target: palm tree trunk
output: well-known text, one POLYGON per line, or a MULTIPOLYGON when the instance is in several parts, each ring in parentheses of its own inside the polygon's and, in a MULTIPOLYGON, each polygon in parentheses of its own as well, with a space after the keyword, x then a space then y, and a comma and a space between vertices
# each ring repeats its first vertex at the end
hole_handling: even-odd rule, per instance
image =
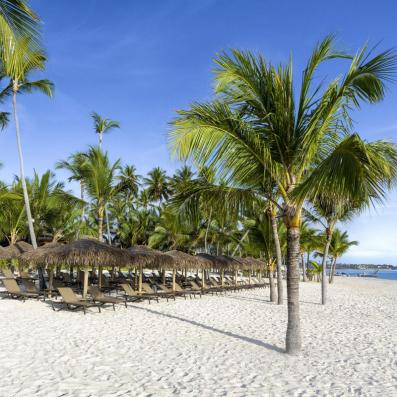
POLYGON ((98 211, 98 237, 99 241, 103 242, 103 213, 104 211, 101 207, 98 211))
MULTIPOLYGON (((77 238, 81 237, 80 236, 80 230, 82 225, 84 221, 85 213, 85 205, 83 204, 82 210, 80 224, 77 233, 77 238)), ((85 189, 84 182, 82 181, 80 181, 80 197, 83 202, 84 200, 84 193, 85 189)))
POLYGON ((28 194, 25 177, 24 168, 24 162, 20 137, 20 129, 19 120, 17 112, 17 105, 16 98, 17 92, 14 88, 13 95, 13 111, 15 124, 17 144, 19 157, 20 167, 20 173, 21 181, 23 192, 25 206, 27 217, 30 236, 31 242, 34 249, 36 249, 37 245, 35 233, 33 225, 33 222, 28 194))
POLYGON ((276 255, 277 275, 277 285, 278 299, 277 303, 280 305, 283 304, 283 296, 282 273, 282 259, 280 242, 278 232, 278 228, 275 213, 271 208, 270 215, 272 228, 272 232, 275 248, 276 255))
POLYGON ((110 230, 109 219, 107 205, 106 203, 105 208, 105 214, 106 218, 107 230, 108 244, 111 245, 111 239, 110 230))
POLYGON ((103 134, 101 131, 99 134, 99 148, 102 149, 103 134))
POLYGON ((332 235, 332 228, 333 227, 329 226, 326 229, 326 243, 324 249, 322 263, 322 281, 321 279, 322 286, 321 291, 322 289, 322 305, 326 305, 327 295, 327 281, 326 268, 329 251, 332 235))
POLYGON ((274 303, 278 302, 277 301, 277 297, 275 285, 274 280, 273 273, 270 267, 269 268, 269 275, 270 293, 270 301, 274 303))
POLYGON ((212 211, 212 207, 210 210, 209 219, 208 217, 208 222, 205 234, 204 242, 205 246, 205 251, 208 255, 208 235, 211 221, 212 211))
POLYGON ((299 272, 299 254, 300 250, 299 247, 300 231, 299 226, 295 226, 287 225, 287 286, 288 308, 288 321, 286 337, 286 352, 290 354, 297 354, 301 349, 301 335, 300 324, 299 301, 299 281, 300 277, 299 272))
POLYGON ((329 278, 329 282, 330 284, 333 283, 336 266, 336 263, 337 257, 334 257, 331 267, 329 278))

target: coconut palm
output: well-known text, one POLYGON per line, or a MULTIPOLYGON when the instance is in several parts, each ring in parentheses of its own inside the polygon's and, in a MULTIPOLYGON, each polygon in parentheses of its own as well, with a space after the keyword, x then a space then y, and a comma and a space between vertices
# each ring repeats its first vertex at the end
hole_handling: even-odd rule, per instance
POLYGON ((132 198, 136 198, 139 192, 140 180, 141 176, 137 174, 135 166, 131 165, 126 165, 120 169, 120 173, 117 177, 120 184, 124 186, 123 190, 126 195, 126 200, 130 201, 132 198))
POLYGON ((39 19, 35 13, 28 7, 25 1, 21 0, 0 0, 0 39, 2 44, 10 40, 14 40, 23 37, 31 37, 33 45, 38 45, 40 41, 39 19))
POLYGON ((53 90, 53 84, 48 80, 42 80, 30 81, 29 76, 33 73, 44 69, 46 60, 45 55, 42 49, 32 49, 32 40, 27 37, 23 37, 16 40, 10 40, 3 44, 3 48, 0 54, 0 58, 4 75, 11 79, 9 86, 12 92, 12 100, 18 150, 20 166, 20 174, 29 229, 31 242, 34 248, 37 248, 36 237, 34 231, 33 223, 25 178, 24 164, 20 134, 20 128, 17 107, 17 96, 19 93, 30 92, 37 90, 51 97, 53 90))
POLYGON ((98 225, 98 237, 99 241, 103 241, 103 230, 105 211, 106 205, 125 187, 117 182, 117 173, 120 168, 120 160, 118 160, 112 164, 109 159, 107 153, 103 153, 99 147, 90 147, 87 153, 84 153, 85 160, 83 164, 83 179, 86 190, 93 203, 96 208, 96 212, 98 225))
POLYGON ((149 172, 147 177, 143 178, 144 186, 151 201, 156 202, 161 202, 168 199, 171 193, 169 183, 169 179, 166 174, 166 172, 159 167, 155 167, 154 169, 149 172))
POLYGON ((261 57, 248 52, 233 50, 231 54, 223 53, 217 57, 216 84, 217 99, 207 103, 195 103, 187 110, 179 111, 169 135, 170 144, 174 155, 183 160, 190 158, 197 164, 213 167, 217 173, 231 184, 258 190, 262 188, 264 180, 269 179, 276 185, 280 200, 276 200, 264 189, 262 195, 274 204, 286 227, 287 243, 286 263, 287 267, 288 322, 286 337, 286 351, 292 354, 301 351, 301 339, 299 305, 299 239, 302 210, 306 199, 313 200, 318 193, 325 192, 332 198, 377 202, 383 198, 391 182, 395 179, 397 164, 397 154, 394 145, 381 141, 369 143, 363 141, 357 133, 350 133, 351 120, 349 116, 350 110, 363 102, 374 103, 384 99, 385 83, 393 78, 396 68, 396 57, 392 51, 386 51, 373 56, 365 46, 352 57, 333 49, 333 37, 326 37, 314 50, 304 71, 297 101, 294 92, 294 85, 291 60, 287 65, 274 66, 261 57), (315 72, 321 64, 333 58, 349 59, 350 64, 344 76, 332 80, 326 87, 314 85, 315 72))
MULTIPOLYGON (((80 185, 80 198, 82 202, 84 202, 85 196, 84 177, 83 173, 85 157, 82 152, 76 152, 69 156, 68 160, 65 160, 57 162, 56 167, 58 169, 64 169, 68 171, 71 175, 69 176, 68 181, 78 181, 80 185)), ((84 221, 85 213, 85 205, 82 205, 80 220, 80 226, 77 233, 77 239, 80 235, 80 229, 84 221)))
POLYGON ((99 134, 99 147, 102 148, 103 136, 103 135, 111 130, 116 128, 120 128, 120 126, 119 122, 106 118, 101 117, 98 113, 94 112, 92 112, 91 116, 94 122, 94 129, 97 134, 99 134))
POLYGON ((352 246, 357 246, 359 241, 350 241, 348 235, 346 231, 342 232, 340 229, 336 228, 333 233, 331 242, 330 247, 330 253, 332 257, 332 261, 329 276, 329 283, 333 282, 335 272, 336 264, 337 259, 344 255, 352 246))

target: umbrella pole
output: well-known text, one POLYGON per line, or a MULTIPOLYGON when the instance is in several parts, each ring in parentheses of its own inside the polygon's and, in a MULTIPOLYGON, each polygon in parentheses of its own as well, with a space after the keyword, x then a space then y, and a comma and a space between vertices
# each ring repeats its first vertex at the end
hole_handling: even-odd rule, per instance
POLYGON ((162 272, 161 277, 162 275, 161 282, 163 284, 165 284, 166 280, 165 275, 165 269, 162 269, 162 272))
POLYGON ((175 292, 176 288, 176 270, 177 269, 173 268, 172 275, 172 291, 175 292))
POLYGON ((49 294, 48 294, 50 298, 52 297, 53 281, 53 269, 51 268, 49 268, 48 273, 49 280, 49 284, 48 288, 49 290, 49 294))
POLYGON ((102 266, 98 266, 98 287, 101 288, 102 286, 102 274, 103 270, 102 266))
POLYGON ((238 272, 239 271, 235 270, 235 285, 237 288, 237 276, 238 272))
POLYGON ((140 265, 139 277, 138 292, 140 293, 142 292, 142 288, 143 274, 143 267, 144 266, 140 265))
POLYGON ((83 298, 85 298, 87 297, 88 283, 88 277, 89 275, 88 268, 85 268, 84 271, 84 275, 83 292, 83 298))
POLYGON ((206 276, 206 272, 204 268, 202 271, 202 289, 204 290, 206 286, 206 282, 205 278, 206 276))
POLYGON ((250 269, 249 271, 249 285, 251 285, 251 273, 252 273, 250 269))

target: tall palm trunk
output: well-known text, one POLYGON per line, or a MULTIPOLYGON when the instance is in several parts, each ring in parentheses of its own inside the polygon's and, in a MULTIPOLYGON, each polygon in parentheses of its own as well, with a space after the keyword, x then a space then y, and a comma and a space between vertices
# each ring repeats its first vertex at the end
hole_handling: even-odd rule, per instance
POLYGON ((326 305, 327 295, 327 281, 326 268, 329 251, 332 235, 332 226, 329 225, 326 229, 326 241, 323 253, 322 266, 322 289, 321 287, 322 293, 322 305, 326 305))
POLYGON ((103 240, 103 232, 104 208, 102 207, 101 206, 98 210, 98 240, 102 242, 103 240))
POLYGON ((277 302, 277 296, 276 291, 273 274, 272 268, 272 264, 270 264, 269 268, 268 266, 269 275, 270 293, 270 301, 274 303, 277 302))
MULTIPOLYGON (((77 233, 77 238, 81 237, 80 236, 80 230, 82 225, 84 221, 85 213, 85 205, 83 204, 81 216, 80 223, 77 233)), ((80 184, 80 197, 83 202, 84 200, 84 196, 85 188, 84 183, 81 179, 80 184)))
POLYGON ((329 276, 329 282, 330 284, 333 283, 336 266, 336 263, 337 257, 334 257, 332 263, 329 276))
POLYGON ((101 131, 99 134, 99 148, 102 149, 103 135, 103 134, 101 131))
POLYGON ((209 254, 208 249, 208 236, 211 220, 212 212, 212 208, 210 209, 210 213, 209 215, 207 227, 205 233, 204 243, 205 247, 205 253, 209 254))
POLYGON ((278 229, 275 210, 271 207, 270 214, 271 222, 273 239, 275 247, 276 256, 277 274, 277 285, 278 299, 277 303, 280 305, 283 304, 283 296, 282 273, 282 258, 280 242, 278 233, 278 229))
MULTIPOLYGON (((27 217, 30 236, 31 242, 34 249, 36 249, 37 245, 35 233, 33 225, 33 221, 32 217, 28 193, 26 183, 24 169, 24 162, 20 137, 20 129, 19 120, 17 112, 17 99, 16 101, 17 93, 17 88, 14 87, 13 94, 13 112, 15 124, 17 144, 19 157, 20 167, 20 174, 23 193, 26 213, 27 217)), ((14 86, 18 84, 15 82, 14 86)))
POLYGON ((299 255, 300 249, 299 245, 300 233, 299 225, 287 225, 287 286, 288 308, 288 321, 286 337, 286 352, 290 354, 297 354, 301 349, 301 335, 300 324, 299 301, 299 281, 300 277, 299 272, 299 255))
POLYGON ((110 230, 109 217, 108 213, 107 204, 105 206, 105 214, 106 218, 107 232, 108 244, 111 245, 111 237, 110 230))

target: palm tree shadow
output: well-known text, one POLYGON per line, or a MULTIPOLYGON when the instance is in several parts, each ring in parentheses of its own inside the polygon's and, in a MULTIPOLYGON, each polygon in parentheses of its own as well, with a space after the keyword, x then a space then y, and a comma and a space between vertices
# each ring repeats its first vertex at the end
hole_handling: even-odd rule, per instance
POLYGON ((267 304, 273 304, 272 302, 262 299, 255 298, 249 297, 237 296, 233 296, 227 295, 229 296, 225 296, 226 298, 238 300, 244 301, 248 301, 259 302, 267 304))
POLYGON ((141 306, 132 305, 134 308, 145 311, 152 314, 161 316, 177 320, 183 322, 191 324, 210 331, 214 332, 237 339, 256 345, 261 347, 281 353, 285 353, 285 350, 276 346, 269 344, 259 340, 236 334, 231 332, 225 331, 203 324, 196 321, 187 319, 182 317, 180 317, 170 314, 163 313, 155 310, 146 308, 141 306))

